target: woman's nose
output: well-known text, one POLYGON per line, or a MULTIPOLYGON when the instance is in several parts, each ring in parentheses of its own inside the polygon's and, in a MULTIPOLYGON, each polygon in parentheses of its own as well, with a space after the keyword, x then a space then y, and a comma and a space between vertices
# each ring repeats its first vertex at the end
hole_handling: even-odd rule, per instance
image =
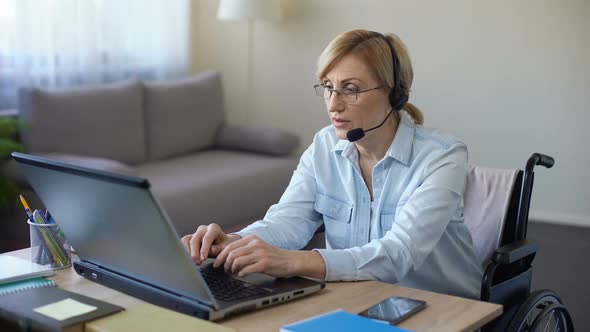
POLYGON ((328 112, 340 112, 344 110, 345 105, 338 94, 333 92, 329 99, 326 100, 327 108, 328 112))

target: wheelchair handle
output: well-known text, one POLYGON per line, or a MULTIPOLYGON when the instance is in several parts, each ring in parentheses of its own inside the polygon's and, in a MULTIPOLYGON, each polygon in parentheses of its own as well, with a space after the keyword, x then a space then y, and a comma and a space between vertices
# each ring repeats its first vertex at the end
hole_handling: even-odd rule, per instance
POLYGON ((534 162, 533 166, 536 165, 540 165, 549 168, 553 167, 555 162, 553 157, 539 153, 535 153, 530 157, 529 162, 534 162))
POLYGON ((515 240, 522 240, 526 239, 527 225, 529 213, 530 202, 533 184, 533 179, 534 175, 533 170, 536 165, 541 165, 551 169, 555 162, 553 157, 539 153, 534 153, 527 161, 523 174, 520 199, 518 208, 517 219, 517 223, 515 231, 515 240))

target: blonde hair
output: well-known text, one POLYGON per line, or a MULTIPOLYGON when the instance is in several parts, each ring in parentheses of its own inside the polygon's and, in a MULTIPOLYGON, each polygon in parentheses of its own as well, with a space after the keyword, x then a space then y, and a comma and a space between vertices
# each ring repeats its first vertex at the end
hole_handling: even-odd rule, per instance
MULTIPOLYGON (((329 43, 320 56, 318 60, 318 68, 316 74, 317 78, 321 81, 337 61, 346 55, 351 54, 360 55, 373 70, 375 77, 391 89, 394 83, 393 70, 393 61, 391 51, 386 41, 374 32, 362 29, 356 29, 339 34, 336 38, 329 43)), ((391 34, 384 34, 394 48, 399 61, 400 82, 409 96, 413 79, 413 70, 410 58, 406 47, 398 36, 390 33, 391 34)), ((410 115, 416 124, 423 124, 424 118, 422 111, 414 105, 408 102, 401 108, 410 115)))

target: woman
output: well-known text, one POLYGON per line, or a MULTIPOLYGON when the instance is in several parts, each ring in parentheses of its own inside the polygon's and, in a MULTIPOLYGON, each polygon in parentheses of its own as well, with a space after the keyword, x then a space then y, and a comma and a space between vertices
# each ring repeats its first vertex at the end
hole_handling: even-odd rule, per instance
POLYGON ((333 281, 338 280, 377 280, 466 297, 479 298, 482 271, 473 251, 470 234, 463 222, 463 195, 467 163, 467 148, 462 142, 437 130, 422 127, 423 116, 420 110, 407 101, 413 78, 413 70, 406 48, 398 37, 365 30, 353 30, 339 35, 328 45, 319 58, 317 77, 321 83, 315 87, 317 94, 324 98, 332 124, 316 133, 312 144, 304 153, 288 187, 279 202, 271 207, 263 219, 234 234, 225 234, 218 225, 200 226, 194 234, 182 237, 182 241, 197 264, 210 256, 216 256, 215 265, 240 276, 260 272, 282 277, 296 275, 333 281), (326 229, 326 249, 300 251, 323 223, 326 229))

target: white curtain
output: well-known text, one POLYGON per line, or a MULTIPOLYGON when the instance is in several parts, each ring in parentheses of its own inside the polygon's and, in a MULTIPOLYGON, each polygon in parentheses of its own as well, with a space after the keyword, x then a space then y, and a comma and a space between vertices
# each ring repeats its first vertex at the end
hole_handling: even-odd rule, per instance
POLYGON ((146 79, 168 78, 187 74, 189 66, 189 34, 190 0, 0 0, 0 109, 17 108, 17 87, 28 85, 51 87, 104 83, 135 77, 146 79))

